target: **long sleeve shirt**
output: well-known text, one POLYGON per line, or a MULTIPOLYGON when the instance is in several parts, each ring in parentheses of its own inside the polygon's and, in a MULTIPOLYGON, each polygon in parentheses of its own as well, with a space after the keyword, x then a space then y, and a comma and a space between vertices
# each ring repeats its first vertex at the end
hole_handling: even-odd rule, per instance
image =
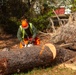
POLYGON ((37 35, 37 30, 34 25, 31 24, 33 23, 29 23, 29 27, 27 29, 23 29, 21 25, 20 26, 17 33, 17 37, 19 41, 23 41, 24 38, 32 37, 34 39, 37 35))

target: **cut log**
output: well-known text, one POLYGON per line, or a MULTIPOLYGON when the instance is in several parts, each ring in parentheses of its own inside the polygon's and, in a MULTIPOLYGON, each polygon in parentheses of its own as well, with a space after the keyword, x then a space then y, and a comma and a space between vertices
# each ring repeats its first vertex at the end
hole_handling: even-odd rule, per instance
POLYGON ((25 69, 25 71, 32 68, 40 66, 45 66, 43 65, 47 66, 50 62, 52 62, 54 58, 55 60, 56 54, 56 50, 54 46, 55 45, 49 44, 47 44, 43 46, 38 46, 28 47, 17 50, 3 51, 0 52, 0 62, 1 60, 0 64, 1 62, 0 67, 0 74, 10 74, 24 71, 25 69))
POLYGON ((68 52, 68 50, 57 47, 57 50, 54 45, 50 44, 46 44, 43 46, 37 46, 29 47, 28 49, 28 47, 17 50, 3 51, 0 52, 0 74, 5 74, 3 75, 9 74, 10 75, 10 74, 22 72, 36 67, 42 66, 46 66, 52 64, 53 61, 58 61, 56 62, 60 61, 59 62, 65 61, 69 59, 75 55, 76 55, 76 53, 75 53, 71 51, 68 52))
POLYGON ((71 49, 66 49, 62 47, 58 46, 56 46, 56 50, 57 54, 56 52, 56 57, 54 61, 53 60, 54 64, 57 63, 55 64, 59 63, 57 64, 61 63, 60 64, 67 61, 72 58, 76 56, 76 51, 70 50, 71 49))

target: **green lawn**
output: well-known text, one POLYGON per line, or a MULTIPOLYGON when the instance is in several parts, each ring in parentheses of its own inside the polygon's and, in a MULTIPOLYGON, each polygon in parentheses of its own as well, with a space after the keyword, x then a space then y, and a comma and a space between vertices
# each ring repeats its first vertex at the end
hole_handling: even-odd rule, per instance
POLYGON ((13 75, 76 75, 76 71, 74 70, 69 69, 65 68, 61 68, 57 66, 53 67, 51 67, 44 69, 40 68, 36 69, 31 70, 33 71, 28 71, 27 73, 15 74, 13 75))

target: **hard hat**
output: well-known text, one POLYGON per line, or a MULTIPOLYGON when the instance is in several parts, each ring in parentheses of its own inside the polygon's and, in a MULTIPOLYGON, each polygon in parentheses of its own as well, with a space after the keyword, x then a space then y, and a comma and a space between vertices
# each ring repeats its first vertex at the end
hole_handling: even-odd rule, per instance
POLYGON ((28 28, 28 22, 26 20, 22 20, 22 26, 25 30, 26 29, 28 28))

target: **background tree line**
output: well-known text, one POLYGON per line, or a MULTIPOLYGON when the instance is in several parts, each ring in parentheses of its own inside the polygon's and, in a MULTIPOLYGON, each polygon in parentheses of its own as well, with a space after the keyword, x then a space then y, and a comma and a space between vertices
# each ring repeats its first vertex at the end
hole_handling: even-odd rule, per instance
MULTIPOLYGON (((56 4, 57 0, 1 0, 4 2, 0 4, 0 33, 4 32, 9 33, 16 34, 17 32, 17 30, 19 26, 21 23, 20 21, 22 17, 25 17, 26 18, 36 26, 38 30, 44 31, 49 23, 48 18, 48 17, 53 15, 52 8, 53 10, 54 6, 49 6, 52 4, 56 4), (37 14, 36 11, 34 11, 36 9, 38 13, 39 11, 41 12, 37 14), (39 5, 38 3, 39 1, 39 5), (35 9, 34 8, 35 6, 35 9)), ((72 0, 73 3, 75 3, 76 0, 72 0)), ((63 1, 65 0, 60 0, 63 1)), ((75 7, 75 4, 73 4, 74 5, 75 7)))

